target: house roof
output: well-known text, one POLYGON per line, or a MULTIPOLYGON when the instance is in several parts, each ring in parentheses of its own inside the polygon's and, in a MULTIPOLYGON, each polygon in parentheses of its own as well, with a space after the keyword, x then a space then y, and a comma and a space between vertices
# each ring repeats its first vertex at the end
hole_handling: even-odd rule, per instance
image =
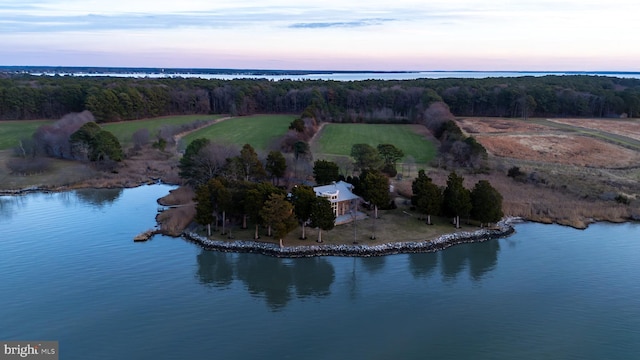
POLYGON ((339 181, 329 185, 314 187, 314 192, 315 190, 317 196, 330 196, 337 195, 337 199, 330 201, 335 202, 349 201, 360 197, 352 193, 353 185, 343 181, 339 181))

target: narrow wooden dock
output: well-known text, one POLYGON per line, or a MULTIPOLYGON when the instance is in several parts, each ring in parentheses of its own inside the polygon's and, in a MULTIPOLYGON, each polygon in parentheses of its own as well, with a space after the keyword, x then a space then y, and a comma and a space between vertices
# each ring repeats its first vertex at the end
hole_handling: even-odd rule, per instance
POLYGON ((159 233, 159 230, 148 230, 135 236, 133 240, 135 241, 133 242, 140 242, 149 240, 150 238, 159 233))

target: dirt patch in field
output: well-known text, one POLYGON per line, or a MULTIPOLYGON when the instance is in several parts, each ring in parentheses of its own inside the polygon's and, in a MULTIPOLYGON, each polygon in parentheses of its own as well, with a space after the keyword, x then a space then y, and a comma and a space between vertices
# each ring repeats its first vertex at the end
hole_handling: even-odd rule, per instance
POLYGON ((640 120, 636 119, 549 119, 549 121, 574 126, 597 130, 631 138, 640 141, 640 120))
POLYGON ((462 119, 458 119, 457 121, 461 129, 470 135, 481 134, 495 134, 521 132, 530 132, 549 131, 551 128, 541 125, 522 121, 514 119, 486 118, 464 118, 462 119))
POLYGON ((640 156, 638 152, 591 138, 577 135, 542 134, 540 135, 515 135, 493 136, 478 135, 477 140, 492 154, 496 156, 526 160, 582 166, 587 166, 608 168, 634 166, 640 164, 640 156))

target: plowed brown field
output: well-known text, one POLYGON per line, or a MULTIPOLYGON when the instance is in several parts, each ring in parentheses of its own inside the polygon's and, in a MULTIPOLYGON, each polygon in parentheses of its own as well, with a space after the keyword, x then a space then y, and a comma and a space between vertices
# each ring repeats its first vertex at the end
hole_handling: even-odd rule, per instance
POLYGON ((553 128, 537 124, 512 119, 490 118, 464 118, 458 120, 459 126, 470 135, 481 134, 495 134, 508 133, 510 134, 524 132, 530 132, 549 131, 553 128))
MULTIPOLYGON (((636 166, 640 165, 640 152, 602 140, 563 129, 559 129, 535 123, 514 119, 465 118, 458 121, 463 130, 473 136, 494 156, 539 162, 603 168, 615 168, 636 166)), ((640 122, 635 121, 572 119, 553 120, 553 121, 573 126, 577 126, 629 137, 635 139, 640 137, 640 122)))
POLYGON ((477 140, 492 154, 496 156, 535 161, 584 166, 608 168, 617 167, 626 167, 640 164, 640 153, 633 150, 601 141, 596 139, 578 135, 548 134, 538 135, 508 135, 496 136, 476 135, 477 140))
POLYGON ((597 130, 628 137, 640 141, 640 120, 636 119, 548 119, 551 121, 563 124, 597 130))

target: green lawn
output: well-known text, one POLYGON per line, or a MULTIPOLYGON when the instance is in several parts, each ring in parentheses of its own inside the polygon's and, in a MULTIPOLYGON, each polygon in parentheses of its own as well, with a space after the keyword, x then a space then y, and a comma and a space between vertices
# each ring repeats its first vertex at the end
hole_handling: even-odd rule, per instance
MULTIPOLYGON (((191 123, 197 120, 208 120, 220 118, 223 115, 186 115, 184 116, 171 116, 140 120, 100 124, 104 129, 113 133, 123 145, 128 145, 132 143, 132 137, 133 133, 140 129, 146 128, 149 132, 151 136, 151 140, 155 139, 158 129, 164 125, 178 125, 191 123)), ((8 149, 17 145, 19 140, 25 138, 30 138, 38 127, 45 124, 50 124, 54 122, 53 120, 30 120, 28 121, 0 121, 0 150, 8 149)))
POLYGON ((49 124, 53 122, 48 120, 20 120, 16 121, 0 121, 0 150, 10 149, 17 146, 20 139, 31 138, 36 129, 42 125, 49 124))
POLYGON ((137 130, 145 128, 149 131, 150 135, 151 141, 155 140, 158 129, 164 125, 179 125, 191 123, 197 120, 210 120, 222 117, 222 115, 184 115, 180 116, 172 116, 162 117, 140 120, 101 124, 104 129, 109 131, 115 135, 123 145, 132 144, 132 136, 137 130))
POLYGON ((376 124, 326 124, 319 135, 315 148, 315 152, 320 154, 350 156, 352 144, 365 143, 375 147, 379 144, 390 143, 403 150, 405 157, 412 156, 416 163, 428 163, 436 156, 436 145, 424 136, 418 133, 422 126, 416 125, 376 124))
POLYGON ((196 138, 207 138, 214 142, 221 142, 240 145, 241 146, 248 143, 257 150, 267 150, 272 143, 279 137, 283 135, 287 132, 289 124, 295 119, 296 115, 256 115, 252 116, 239 117, 226 120, 215 124, 192 133, 183 138, 184 143, 188 144, 196 138))

